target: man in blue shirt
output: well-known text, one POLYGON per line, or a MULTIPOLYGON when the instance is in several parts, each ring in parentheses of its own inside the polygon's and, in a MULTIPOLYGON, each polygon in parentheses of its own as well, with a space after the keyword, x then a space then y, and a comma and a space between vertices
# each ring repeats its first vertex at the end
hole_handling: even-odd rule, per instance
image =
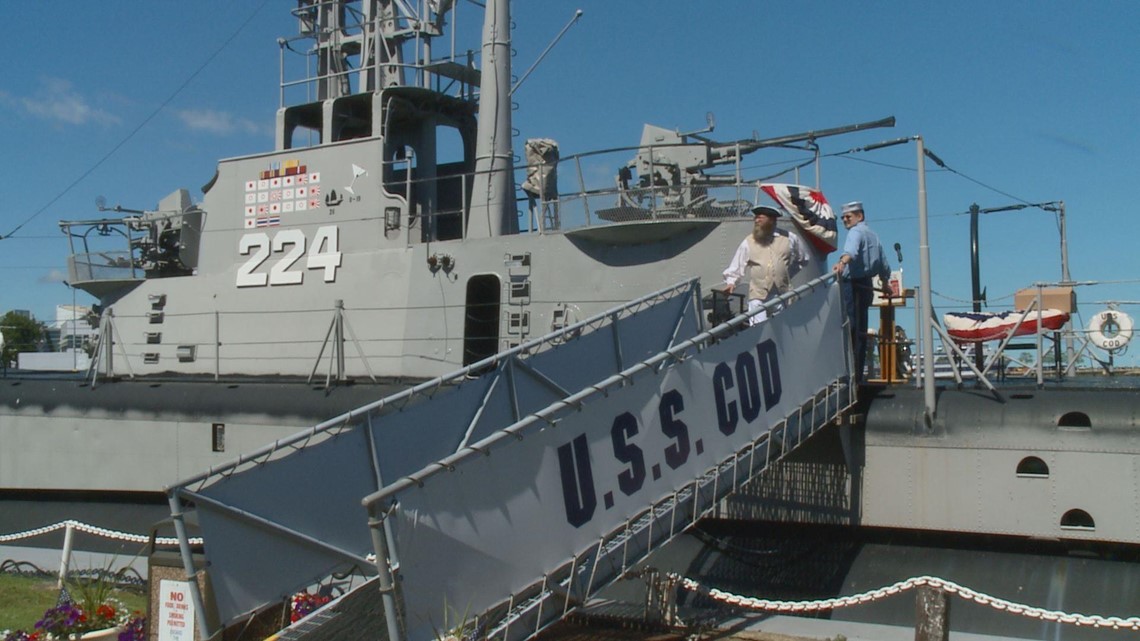
POLYGON ((848 232, 843 247, 843 251, 833 269, 841 277, 841 290, 846 310, 850 330, 855 370, 855 380, 857 384, 863 381, 867 345, 868 311, 874 295, 872 278, 879 275, 884 294, 890 296, 889 282, 890 268, 886 256, 878 237, 864 222, 865 216, 862 203, 855 201, 844 205, 842 211, 842 221, 848 232))

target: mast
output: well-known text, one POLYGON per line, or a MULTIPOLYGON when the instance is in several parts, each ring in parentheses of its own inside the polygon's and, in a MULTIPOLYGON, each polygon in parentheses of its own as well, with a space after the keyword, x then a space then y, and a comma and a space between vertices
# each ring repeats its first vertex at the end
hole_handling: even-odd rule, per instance
POLYGON ((513 200, 513 154, 511 136, 512 127, 510 93, 511 83, 510 0, 488 0, 486 7, 482 47, 483 67, 480 94, 480 111, 476 139, 475 174, 466 236, 470 238, 483 238, 518 233, 517 213, 513 200))
POLYGON ((345 4, 339 3, 322 3, 313 7, 320 14, 317 22, 322 28, 317 31, 318 99, 323 100, 347 95, 352 92, 347 71, 347 57, 345 52, 348 45, 345 29, 345 4))

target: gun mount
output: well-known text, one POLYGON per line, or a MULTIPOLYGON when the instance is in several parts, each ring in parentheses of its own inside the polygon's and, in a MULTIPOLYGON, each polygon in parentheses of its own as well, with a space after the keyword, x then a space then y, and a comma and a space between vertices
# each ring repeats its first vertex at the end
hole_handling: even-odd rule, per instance
POLYGON ((185 189, 174 192, 162 200, 156 211, 131 210, 116 206, 108 208, 99 203, 100 211, 112 211, 130 214, 121 218, 105 218, 76 221, 60 221, 59 226, 68 237, 71 251, 69 259, 69 279, 73 285, 100 298, 112 292, 131 288, 144 279, 188 275, 196 268, 204 211, 192 204, 189 194, 185 189))
POLYGON ((686 133, 645 124, 637 155, 618 171, 619 205, 602 216, 613 220, 649 217, 651 207, 658 213, 672 212, 679 216, 731 216, 743 214, 752 204, 742 200, 718 202, 709 195, 708 188, 741 183, 738 175, 719 175, 706 173, 715 167, 737 163, 745 156, 764 148, 793 146, 797 143, 808 143, 810 147, 817 139, 881 127, 894 127, 895 117, 821 130, 805 132, 764 139, 744 139, 726 142, 717 142, 702 135, 712 131, 715 124, 710 114, 708 127, 701 131, 686 133))

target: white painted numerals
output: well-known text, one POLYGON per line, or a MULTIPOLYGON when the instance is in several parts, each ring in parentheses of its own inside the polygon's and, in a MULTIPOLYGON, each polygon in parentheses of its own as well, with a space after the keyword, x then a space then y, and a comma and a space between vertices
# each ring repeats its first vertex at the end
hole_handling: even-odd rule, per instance
POLYGON ((337 268, 341 265, 341 254, 338 243, 338 228, 334 226, 325 226, 318 228, 312 245, 312 249, 307 258, 306 269, 324 269, 324 282, 334 282, 337 268))
POLYGON ((237 287, 258 287, 267 285, 267 274, 254 272, 269 255, 269 247, 268 236, 263 233, 243 235, 239 241, 239 254, 244 255, 252 255, 244 264, 239 267, 236 282, 237 287))
MULTIPOLYGON (((305 271, 294 267, 306 253, 306 237, 301 229, 285 229, 279 231, 271 238, 264 231, 243 235, 239 241, 239 254, 250 257, 239 267, 236 279, 236 287, 257 287, 302 284, 305 271), (265 271, 257 271, 270 258, 272 253, 282 255, 265 271)), ((305 269, 322 269, 324 282, 335 282, 337 268, 341 265, 341 254, 339 250, 338 227, 334 225, 318 228, 305 263, 305 269)))

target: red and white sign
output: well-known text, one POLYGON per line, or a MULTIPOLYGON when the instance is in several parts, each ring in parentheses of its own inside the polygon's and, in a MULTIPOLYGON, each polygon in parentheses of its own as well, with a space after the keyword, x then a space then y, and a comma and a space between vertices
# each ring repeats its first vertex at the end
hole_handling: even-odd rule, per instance
POLYGON ((181 581, 161 580, 159 590, 159 603, 157 621, 158 641, 195 641, 195 609, 191 594, 189 582, 181 581))

